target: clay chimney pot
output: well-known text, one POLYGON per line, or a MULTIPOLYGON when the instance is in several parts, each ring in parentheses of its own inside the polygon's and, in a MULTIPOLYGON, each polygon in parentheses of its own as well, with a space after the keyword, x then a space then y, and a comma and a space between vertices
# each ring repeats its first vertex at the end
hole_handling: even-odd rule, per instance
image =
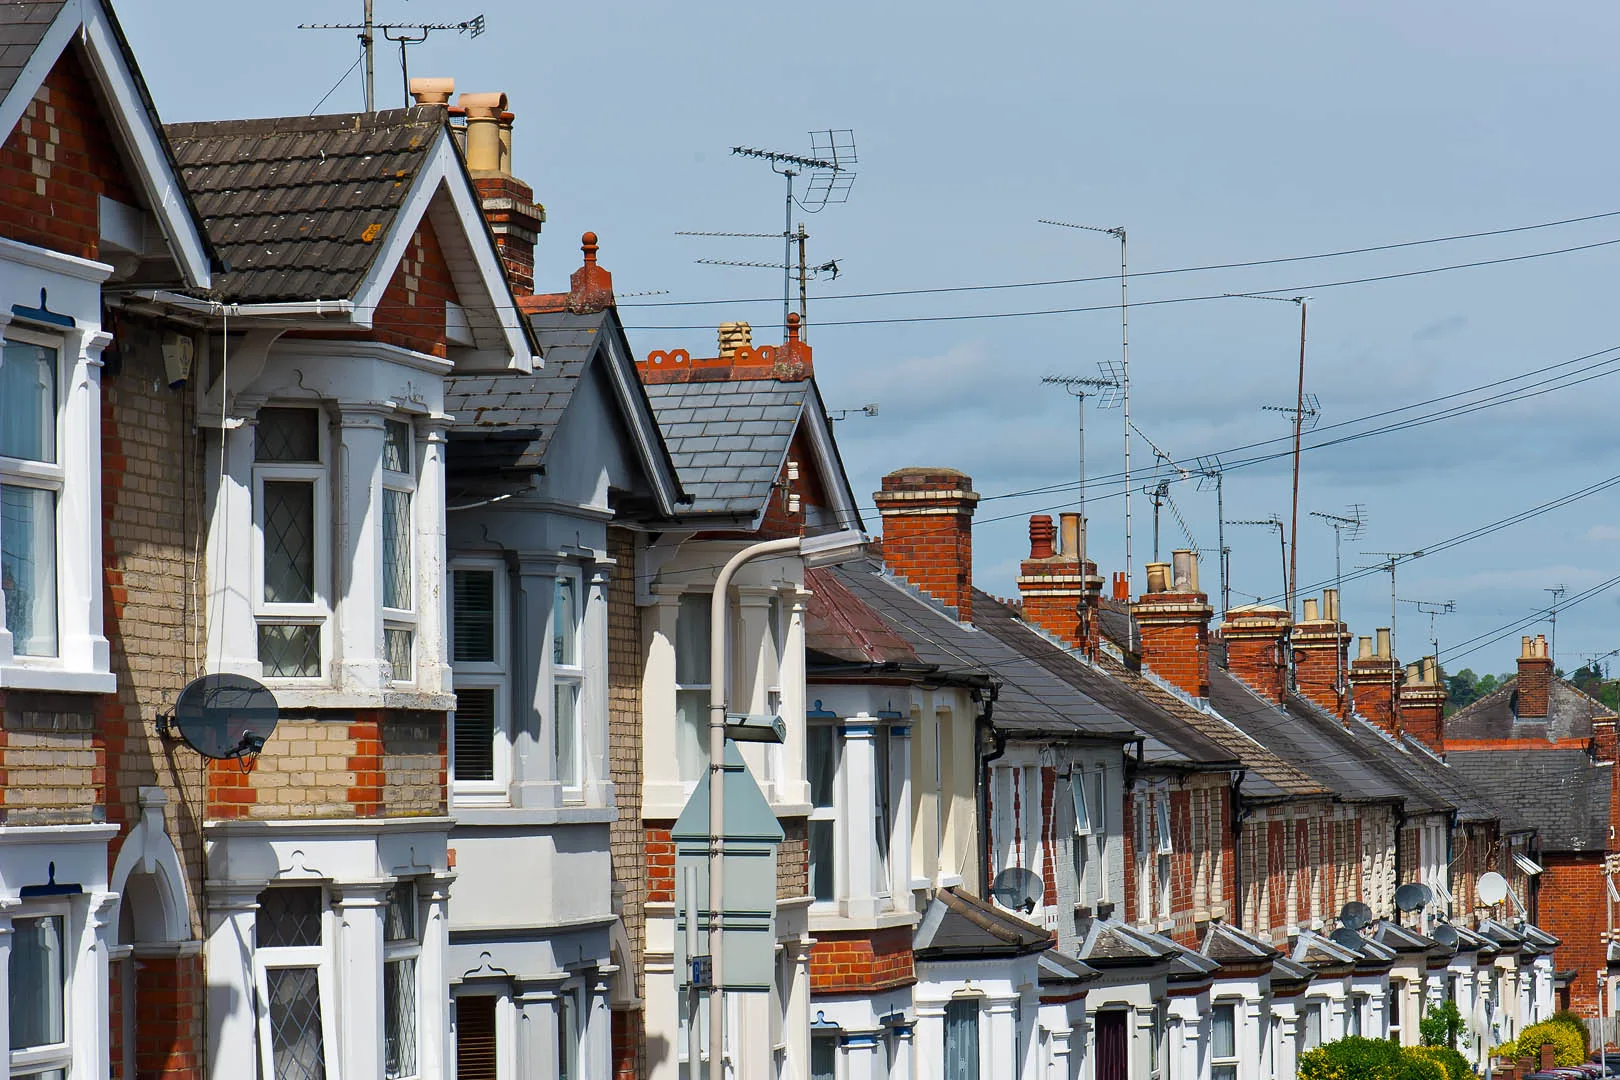
POLYGON ((1061 532, 1061 553, 1067 558, 1083 563, 1085 556, 1085 524, 1080 514, 1073 512, 1064 512, 1060 514, 1061 532))
POLYGON ((1199 592, 1198 569, 1198 561, 1196 552, 1189 549, 1179 549, 1173 552, 1171 589, 1176 592, 1190 594, 1199 592))
POLYGON ((410 95, 418 106, 439 105, 447 105, 455 87, 455 79, 447 77, 415 77, 410 79, 409 88, 410 95))
POLYGON ((1158 593, 1168 591, 1170 580, 1171 564, 1163 562, 1151 562, 1146 565, 1147 586, 1146 593, 1158 593))
POLYGON ((1338 589, 1324 589, 1322 608, 1322 618, 1337 623, 1340 617, 1339 598, 1338 589))
POLYGON ((1029 522, 1030 556, 1031 560, 1052 558, 1054 554, 1053 542, 1055 530, 1050 515, 1032 515, 1029 522))
POLYGON ((1304 621, 1311 622, 1319 621, 1320 617, 1319 606, 1318 601, 1314 598, 1307 598, 1303 601, 1304 607, 1304 621))
POLYGON ((739 348, 751 347, 751 326, 748 322, 734 321, 720 324, 718 328, 718 357, 725 358, 733 356, 739 348))
POLYGON ((506 110, 507 102, 506 94, 499 92, 464 93, 459 95, 458 103, 465 110, 467 131, 465 152, 468 167, 475 177, 501 175, 502 156, 500 115, 506 110))
POLYGON ((1376 632, 1377 638, 1376 656, 1381 659, 1391 659, 1391 628, 1378 628, 1376 632))
POLYGON ((1359 636, 1357 640, 1358 642, 1358 659, 1371 659, 1373 655, 1372 638, 1368 636, 1359 636))

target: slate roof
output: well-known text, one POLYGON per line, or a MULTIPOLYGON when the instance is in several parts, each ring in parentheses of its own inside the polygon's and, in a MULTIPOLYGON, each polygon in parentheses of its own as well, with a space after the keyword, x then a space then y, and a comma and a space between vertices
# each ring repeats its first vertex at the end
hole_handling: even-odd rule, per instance
POLYGON ((1211 922, 1208 927, 1200 947, 1202 955, 1224 966, 1248 966, 1270 962, 1282 955, 1279 951, 1225 922, 1211 922))
POLYGON ((1563 679, 1553 678, 1547 718, 1523 719, 1516 717, 1517 701, 1517 678, 1513 677, 1490 694, 1455 712, 1445 720, 1445 735, 1448 741, 1523 739, 1553 740, 1590 738, 1592 734, 1591 719, 1595 716, 1612 717, 1616 713, 1563 679))
POLYGON ((915 934, 913 946, 918 959, 966 959, 1028 955, 1051 948, 1054 943, 1047 932, 979 898, 953 888, 946 888, 938 891, 926 910, 915 934))
POLYGON ((443 107, 429 106, 364 113, 175 124, 165 128, 190 194, 227 269, 214 275, 214 294, 224 301, 257 303, 351 298, 366 276, 437 139, 444 136, 446 117, 443 107))
POLYGON ((676 382, 647 384, 647 393, 685 491, 694 499, 688 513, 754 515, 764 506, 776 481, 812 388, 811 381, 785 382, 763 379, 728 382, 676 382))
POLYGON ((0 6, 0 99, 10 93, 23 69, 64 5, 64 0, 5 0, 0 6))
POLYGON ((1038 959, 1038 981, 1043 988, 1068 985, 1072 986, 1098 980, 1099 972, 1080 961, 1058 951, 1054 948, 1041 952, 1038 959))
POLYGON ((1459 750, 1447 752, 1448 763, 1538 832, 1542 850, 1558 852, 1604 852, 1608 834, 1608 804, 1613 765, 1594 765, 1584 749, 1544 749, 1533 751, 1495 750, 1459 750))

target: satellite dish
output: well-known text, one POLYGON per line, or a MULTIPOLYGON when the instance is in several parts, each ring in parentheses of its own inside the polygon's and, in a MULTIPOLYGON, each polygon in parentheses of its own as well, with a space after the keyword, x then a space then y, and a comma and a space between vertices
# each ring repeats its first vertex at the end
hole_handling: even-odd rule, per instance
POLYGON ((1365 942, 1358 933, 1348 928, 1342 927, 1332 932, 1330 936, 1333 941, 1341 947, 1353 952, 1360 954, 1365 942))
POLYGON ((1442 924, 1429 935, 1437 942, 1448 947, 1455 947, 1461 938, 1454 926, 1447 924, 1442 924))
POLYGON ((212 759, 236 759, 260 752, 277 725, 279 710, 274 695, 257 680, 235 674, 216 674, 193 680, 181 692, 175 706, 172 727, 186 744, 204 757, 212 759))
POLYGON ((1420 910, 1428 905, 1432 900, 1432 892, 1427 885, 1413 882, 1399 887, 1395 892, 1394 899, 1397 908, 1403 912, 1411 912, 1420 910))
POLYGON ((1351 901, 1344 906, 1339 915, 1339 921, 1343 927, 1352 932, 1360 930, 1371 922, 1373 914, 1371 908, 1366 904, 1359 901, 1351 901))
POLYGON ((1506 899, 1508 892, 1508 885, 1506 879, 1498 872, 1493 871, 1482 874, 1477 883, 1477 892, 1481 901, 1487 905, 1492 906, 1499 904, 1506 899))
POLYGON ((992 884, 991 892, 994 899, 1004 907, 1030 913, 1043 901, 1044 887, 1040 876, 1022 867, 1011 867, 998 874, 992 884))

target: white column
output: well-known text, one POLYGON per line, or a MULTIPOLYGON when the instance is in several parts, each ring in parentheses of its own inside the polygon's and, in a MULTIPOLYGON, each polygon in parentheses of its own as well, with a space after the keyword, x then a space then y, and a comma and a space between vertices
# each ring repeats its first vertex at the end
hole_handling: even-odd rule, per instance
POLYGON ((512 651, 515 680, 513 688, 513 806, 529 808, 558 806, 561 801, 553 750, 549 623, 554 598, 557 561, 553 558, 519 554, 519 588, 512 602, 516 605, 518 632, 512 651))
POLYGON ((523 1078, 555 1076, 558 1066, 557 1023, 557 993, 553 986, 521 982, 516 988, 513 997, 518 1016, 517 1063, 516 1075, 523 1078))
POLYGON ((913 1075, 920 1080, 944 1076, 944 1027, 945 1005, 942 1001, 916 1004, 915 1065, 913 1075))
POLYGON ((422 1026, 419 1035, 419 1059, 423 1080, 444 1080, 454 1075, 453 1047, 448 1035, 450 1022, 448 965, 449 927, 447 906, 454 874, 445 872, 422 879, 425 886, 426 914, 422 930, 420 958, 418 962, 418 980, 422 996, 418 1006, 422 1026))
POLYGON ((391 881, 369 881, 336 885, 340 894, 335 901, 339 916, 339 944, 341 1001, 341 1043, 338 1056, 345 1077, 370 1078, 381 1077, 384 1062, 383 959, 383 914, 391 881))
MULTIPOLYGON (((13 921, 11 915, 0 913, 0 1001, 10 1002, 9 985, 9 963, 13 937, 13 921)), ((9 1008, 0 1009, 0 1046, 7 1047, 11 1046, 9 1023, 9 1008)), ((9 1066, 3 1075, 10 1077, 9 1066)))
MULTIPOLYGON (((612 802, 613 790, 609 777, 608 716, 608 589, 615 568, 611 564, 595 563, 585 580, 585 592, 580 647, 585 676, 579 705, 586 760, 583 797, 586 805, 605 806, 612 802)), ((621 572, 628 574, 633 573, 633 567, 624 567, 621 572)))
POLYGON ((780 749, 781 769, 776 794, 778 803, 793 805, 808 805, 810 798, 806 767, 806 742, 805 650, 804 619, 809 592, 799 589, 788 598, 780 677, 781 699, 780 713, 788 728, 786 741, 780 749))
POLYGON ((448 691, 453 686, 447 650, 449 616, 444 602, 448 560, 446 543, 444 463, 446 428, 442 420, 434 419, 423 422, 417 442, 420 455, 420 465, 415 496, 415 593, 417 600, 418 626, 414 645, 417 686, 424 691, 448 691))
POLYGON ((847 720, 842 729, 843 745, 841 770, 845 797, 839 817, 839 830, 843 835, 843 843, 839 845, 844 870, 842 896, 846 898, 847 915, 852 918, 869 918, 877 912, 875 872, 875 751, 876 723, 867 713, 863 712, 847 720))
MULTIPOLYGON (((1141 1080, 1145 1080, 1149 1075, 1149 1065, 1153 1059, 1155 1007, 1150 1006, 1145 1008, 1137 1007, 1134 1011, 1137 1033, 1132 1041, 1134 1045, 1131 1049, 1130 1056, 1131 1074, 1141 1080)), ((1164 1047, 1160 1042, 1157 1052, 1162 1056, 1164 1047)), ((1163 1064, 1161 1060, 1161 1073, 1163 1064)))
POLYGON ((235 884, 209 881, 209 931, 205 956, 208 1030, 208 1064, 210 1080, 239 1080, 245 1069, 256 1070, 259 1062, 256 1017, 260 1008, 252 969, 258 885, 235 884))
POLYGON ((611 1019, 610 1003, 611 983, 609 976, 598 975, 590 984, 582 1005, 587 1016, 580 1057, 582 1077, 605 1078, 612 1076, 611 1019))
POLYGON ((73 980, 90 980, 95 993, 73 992, 69 1005, 74 1045, 74 1058, 78 1065, 92 1076, 103 1077, 109 1075, 110 1055, 110 999, 109 938, 117 932, 108 920, 117 909, 117 894, 98 892, 91 897, 86 911, 82 938, 73 967, 73 980))
POLYGON ((910 723, 899 723, 888 728, 891 781, 891 816, 892 820, 888 872, 890 893, 895 911, 908 911, 914 908, 914 897, 910 887, 912 822, 910 723))
POLYGON ((1008 997, 987 998, 981 1009, 981 1031, 985 1037, 981 1040, 980 1057, 983 1075, 987 1077, 1020 1077, 1021 1071, 1010 1071, 1015 1058, 1016 1038, 1013 1009, 1016 998, 1008 997))
POLYGON ((879 1068, 879 1052, 881 1048, 878 1035, 871 1032, 855 1032, 842 1035, 840 1048, 844 1057, 844 1080, 886 1080, 879 1068))
POLYGON ((801 937, 786 944, 786 948, 791 951, 793 965, 788 998, 784 1012, 784 1041, 787 1047, 787 1067, 784 1073, 789 1076, 808 1075, 812 1010, 809 964, 813 938, 801 937))
POLYGON ((1071 1029, 1061 1029, 1049 1031, 1049 1054, 1051 1061, 1050 1073, 1041 1080, 1070 1080, 1074 1076, 1070 1059, 1071 1029))
MULTIPOLYGON (((644 963, 644 1028, 649 1052, 648 1056, 649 1080, 675 1080, 679 1076, 681 1043, 678 994, 672 960, 668 955, 658 956, 647 954, 644 963)), ((699 1033, 692 1036, 692 1045, 700 1042, 699 1033)))
POLYGON ((67 345, 71 356, 60 437, 65 468, 59 513, 58 548, 59 603, 67 617, 61 622, 60 655, 68 670, 109 670, 109 647, 103 628, 101 437, 101 353, 112 337, 107 332, 80 332, 68 335, 67 345))
POLYGON ((374 406, 362 408, 346 407, 341 411, 333 504, 336 527, 334 588, 332 602, 337 630, 332 653, 340 687, 379 699, 389 680, 385 669, 381 607, 383 591, 381 508, 381 474, 384 443, 384 420, 393 414, 374 406))
POLYGON ((210 504, 207 546, 207 591, 206 652, 209 670, 261 678, 252 590, 258 572, 252 563, 262 557, 254 540, 252 472, 254 448, 254 428, 250 422, 237 421, 237 426, 213 431, 202 464, 210 504), (223 440, 224 476, 220 477, 220 443, 214 440, 223 440))
POLYGON ((1274 1026, 1275 1037, 1273 1041, 1273 1069, 1271 1075, 1275 1080, 1291 1080, 1297 1074, 1297 1045, 1299 1021, 1295 1005, 1291 1002, 1286 1004, 1279 1003, 1276 1007, 1277 1022, 1274 1026))
MULTIPOLYGON (((914 1028, 910 1025, 897 1025, 893 1030, 894 1055, 891 1070, 887 1075, 886 1080, 921 1080, 922 1074, 917 1071, 915 1061, 914 1028)), ((1067 1080, 1065 1074, 1055 1080, 1067 1080)))
POLYGON ((1270 1018, 1267 999, 1262 997, 1246 999, 1241 1011, 1247 1022, 1237 1034, 1236 1048, 1240 1059, 1240 1076, 1254 1080, 1267 1080, 1267 1065, 1272 1053, 1269 1039, 1255 1038, 1256 1034, 1269 1034, 1270 1018), (1245 1047, 1251 1045, 1259 1047, 1258 1059, 1251 1058, 1245 1051, 1245 1047))

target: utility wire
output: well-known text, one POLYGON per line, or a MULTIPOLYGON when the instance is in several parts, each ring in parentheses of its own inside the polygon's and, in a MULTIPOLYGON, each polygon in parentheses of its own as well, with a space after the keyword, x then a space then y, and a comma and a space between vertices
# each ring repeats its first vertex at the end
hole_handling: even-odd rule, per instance
POLYGON ((365 58, 363 48, 354 62, 332 87, 321 98, 310 111, 308 115, 314 115, 329 98, 339 89, 365 58))
MULTIPOLYGON (((1618 210, 1541 223, 1305 255, 1132 272, 1127 275, 1128 279, 1222 270, 1241 269, 1328 259, 1525 232, 1616 217, 1620 215, 1618 210)), ((829 294, 818 296, 818 300, 862 299, 1006 290, 1118 281, 1118 274, 1085 277, 1006 283, 829 294)), ((779 303, 780 297, 650 302, 619 304, 619 308, 640 307, 674 307, 753 303, 779 303)))
MULTIPOLYGON (((1441 652, 1446 660, 1456 660, 1470 655, 1545 619, 1551 609, 1544 607, 1529 615, 1458 643, 1441 652)), ((1620 584, 1620 574, 1578 593, 1568 600, 1559 602, 1558 611, 1563 611, 1598 595, 1620 584)))

